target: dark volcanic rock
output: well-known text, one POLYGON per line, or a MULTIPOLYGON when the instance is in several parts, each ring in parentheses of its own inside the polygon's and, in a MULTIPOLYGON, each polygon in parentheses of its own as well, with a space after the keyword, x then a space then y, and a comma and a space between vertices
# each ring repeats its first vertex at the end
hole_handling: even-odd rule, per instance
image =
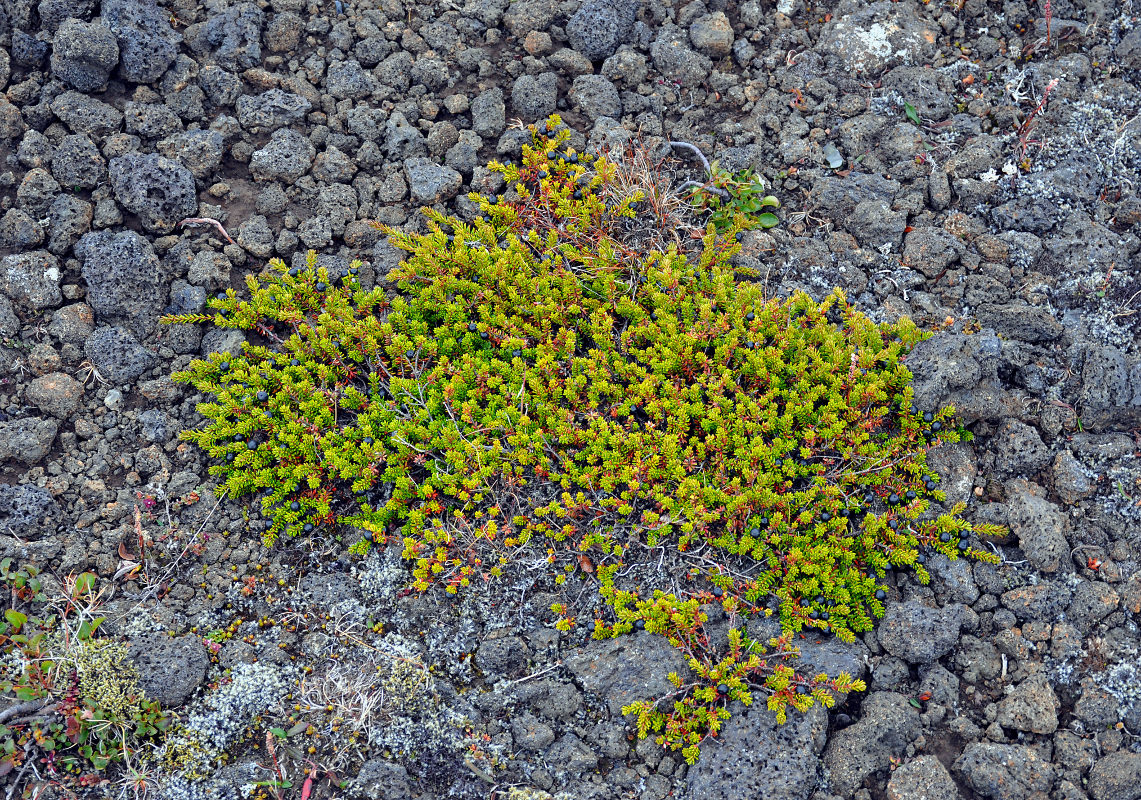
POLYGON ((673 686, 666 677, 672 670, 683 676, 689 672, 686 658, 662 636, 644 633, 636 635, 594 642, 575 651, 566 661, 566 665, 585 689, 605 699, 613 714, 620 714, 622 707, 636 700, 657 697, 670 691, 673 686))
POLYGON ((686 774, 686 787, 690 798, 718 798, 722 800, 752 800, 759 797, 768 800, 808 800, 820 782, 819 755, 825 744, 827 729, 827 713, 817 705, 804 714, 791 710, 786 724, 777 724, 774 713, 759 702, 749 707, 734 702, 730 707, 732 717, 725 724, 717 739, 718 746, 702 749, 701 759, 686 774))
POLYGON ((106 326, 96 329, 88 338, 85 344, 85 354, 102 376, 112 384, 123 385, 131 383, 154 364, 155 356, 141 345, 131 334, 122 328, 106 326))
POLYGON ((602 60, 612 55, 620 45, 627 42, 634 25, 638 4, 635 0, 586 0, 567 22, 566 31, 571 47, 592 61, 602 60))
POLYGON ((24 539, 36 538, 53 531, 63 515, 62 510, 48 491, 36 486, 28 485, 12 486, 0 485, 0 532, 24 539))
POLYGON ((851 797, 869 775, 889 767, 891 758, 899 756, 920 732, 919 711, 911 706, 905 696, 892 692, 873 692, 864 699, 861 709, 862 716, 855 724, 832 735, 824 754, 824 762, 830 772, 830 783, 833 791, 845 797, 851 797))
POLYGON ((199 638, 191 636, 173 638, 160 634, 150 634, 130 640, 130 657, 139 673, 139 684, 149 699, 158 701, 165 709, 177 708, 187 701, 204 679, 210 664, 209 657, 199 638))
POLYGON ((158 233, 170 233, 181 219, 196 215, 198 205, 194 178, 190 171, 177 162, 156 154, 143 155, 132 153, 112 159, 109 166, 110 180, 117 200, 126 210, 138 216, 141 223, 146 230, 158 233))
POLYGON ((104 88, 111 72, 119 62, 119 49, 114 34, 104 25, 96 23, 87 23, 77 19, 69 19, 60 26, 53 39, 53 48, 51 58, 51 68, 54 75, 79 91, 88 92, 99 91, 104 88))
POLYGON ((100 322, 124 324, 132 328, 139 337, 148 335, 156 328, 159 314, 164 305, 161 263, 147 240, 132 231, 113 233, 104 231, 86 234, 76 246, 76 254, 83 265, 83 276, 88 286, 87 300, 94 308, 100 322))
POLYGON ((102 0, 100 12, 104 22, 116 36, 121 54, 120 74, 127 81, 144 84, 157 81, 176 59, 182 37, 171 28, 169 13, 150 0, 102 0))

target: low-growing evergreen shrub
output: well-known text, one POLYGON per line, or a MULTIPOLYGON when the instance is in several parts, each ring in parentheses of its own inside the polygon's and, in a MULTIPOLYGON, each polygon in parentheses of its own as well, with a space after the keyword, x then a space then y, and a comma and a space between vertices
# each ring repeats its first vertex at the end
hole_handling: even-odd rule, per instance
MULTIPOLYGON (((354 270, 332 275, 311 255, 305 268, 291 270, 277 260, 249 283, 248 301, 230 291, 210 302, 214 314, 173 317, 170 322, 207 322, 252 332, 258 340, 237 357, 215 354, 174 377, 213 397, 198 407, 208 424, 182 435, 205 449, 232 496, 260 492, 269 542, 335 523, 366 532, 355 553, 399 528, 416 590, 442 585, 450 592, 495 578, 521 550, 540 550, 561 583, 575 570, 595 576, 610 612, 594 622, 597 638, 643 629, 666 636, 689 655, 694 681, 675 676, 676 696, 632 704, 641 736, 653 731, 693 762, 700 742, 727 718, 726 703, 761 691, 782 720, 788 705, 801 710, 863 685, 849 676, 802 676, 773 655, 793 653, 792 636, 805 628, 850 639, 883 613, 885 571, 906 568, 926 583, 926 555, 991 557, 973 545, 962 506, 929 514, 931 501, 945 499, 924 459, 929 446, 959 439, 948 409, 916 409, 903 359, 924 334, 908 320, 878 326, 854 309, 838 289, 819 303, 803 293, 781 301, 732 264, 744 217, 720 234, 710 223, 699 255, 632 249, 628 229, 645 223, 636 193, 617 192, 613 163, 563 148, 569 135, 554 116, 535 130, 520 165, 492 163, 508 184, 505 196, 477 199, 483 215, 470 224, 427 210, 429 233, 386 232, 409 256, 389 277, 400 293, 361 289, 354 270), (764 645, 731 630, 728 652, 714 652, 703 633, 701 603, 720 602, 733 619, 778 613, 785 635, 764 645), (622 569, 666 545, 689 561, 692 591, 640 590, 623 579, 622 569)), ((556 603, 561 629, 572 624, 573 608, 556 603)))

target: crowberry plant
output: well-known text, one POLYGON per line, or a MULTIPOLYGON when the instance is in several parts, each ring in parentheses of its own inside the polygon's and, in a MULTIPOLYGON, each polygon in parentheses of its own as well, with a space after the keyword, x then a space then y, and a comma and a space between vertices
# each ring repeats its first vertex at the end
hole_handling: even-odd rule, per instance
MULTIPOLYGON (((916 409, 904 359, 924 334, 908 320, 879 326, 855 310, 838 289, 818 303, 804 293, 778 300, 733 262, 747 218, 707 228, 698 254, 638 248, 631 231, 644 224, 639 192, 618 192, 614 163, 566 148, 569 134, 556 116, 533 131, 520 164, 491 164, 509 187, 501 197, 472 196, 482 215, 469 223, 428 210, 428 233, 386 232, 409 255, 388 277, 395 292, 360 287, 355 268, 334 275, 311 255, 304 269, 289 269, 277 260, 249 283, 248 301, 231 292, 210 302, 214 314, 170 318, 245 329, 256 339, 237 357, 215 354, 175 376, 214 398, 198 406, 207 423, 182 435, 205 449, 232 496, 257 492, 270 523, 266 542, 336 523, 359 537, 350 550, 360 553, 399 529, 417 591, 440 585, 453 594, 474 581, 491 581, 524 550, 544 554, 559 585, 575 572, 596 580, 607 610, 593 621, 599 639, 643 630, 665 636, 688 656, 692 678, 673 675, 676 694, 629 705, 642 736, 652 733, 694 762, 703 737, 717 734, 731 699, 748 703, 758 691, 779 716, 864 686, 849 676, 802 676, 790 664, 793 636, 804 629, 850 640, 882 614, 886 572, 909 569, 925 583, 927 555, 991 557, 975 546, 962 507, 932 508, 945 498, 924 456, 930 446, 959 440, 950 409, 916 409), (738 625, 720 650, 704 634, 706 603, 720 603, 733 621, 778 614, 785 634, 768 642, 752 641, 738 625), (689 589, 678 595, 665 575, 657 587, 632 582, 626 568, 667 548, 689 567, 689 589)), ((558 627, 572 626, 575 609, 557 602, 558 627)))

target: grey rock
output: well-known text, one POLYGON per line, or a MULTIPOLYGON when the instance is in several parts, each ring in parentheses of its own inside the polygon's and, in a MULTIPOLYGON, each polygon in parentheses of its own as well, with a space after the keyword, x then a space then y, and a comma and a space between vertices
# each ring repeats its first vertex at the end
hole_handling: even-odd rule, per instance
POLYGON ((40 250, 26 253, 10 255, 0 260, 0 290, 19 305, 36 310, 57 306, 62 302, 62 294, 59 287, 61 274, 59 261, 54 255, 46 251, 40 250))
POLYGON ((38 215, 45 213, 60 191, 60 186, 48 171, 42 168, 35 168, 27 172, 17 188, 16 197, 18 206, 31 214, 38 215))
POLYGON ((119 48, 114 34, 103 24, 86 22, 73 18, 67 20, 60 26, 52 40, 51 70, 54 75, 79 91, 88 92, 99 91, 104 88, 111 72, 119 62, 119 48))
POLYGON ((96 329, 88 338, 85 344, 85 355, 105 379, 116 385, 126 385, 133 381, 154 365, 156 357, 141 345, 126 329, 112 326, 105 326, 96 329))
POLYGON ((952 777, 938 759, 931 755, 921 755, 899 766, 891 775, 886 788, 885 800, 916 800, 921 797, 927 800, 959 800, 960 795, 952 777))
POLYGON ((621 714, 621 708, 635 700, 653 698, 670 692, 673 686, 666 677, 671 670, 683 676, 689 673, 687 661, 664 637, 646 633, 613 639, 593 642, 577 650, 564 660, 566 665, 586 690, 604 698, 612 714, 621 714))
MULTIPOLYGON (((54 33, 65 22, 69 19, 89 20, 95 13, 95 0, 39 0, 35 7, 39 15, 41 25, 45 29, 54 33)), ((0 81, 0 86, 4 82, 0 81)))
POLYGON ((17 139, 28 130, 28 126, 19 108, 8 101, 6 97, 0 96, 0 139, 7 140, 17 139))
POLYGON ((860 719, 854 724, 832 735, 824 753, 824 762, 830 771, 832 791, 846 797, 852 796, 868 776, 877 771, 887 769, 892 757, 898 757, 920 732, 919 711, 911 706, 905 696, 892 692, 872 692, 863 702, 860 719))
POLYGON ((231 262, 224 254, 211 251, 203 251, 196 254, 192 260, 188 269, 187 280, 192 284, 205 287, 212 291, 229 287, 231 276, 231 262))
POLYGON ((985 332, 972 336, 940 333, 917 344, 909 355, 908 366, 914 376, 913 386, 916 405, 925 410, 935 410, 950 403, 955 406, 957 419, 966 424, 982 419, 997 420, 1017 414, 1017 402, 998 384, 997 372, 1003 343, 996 337, 985 332))
POLYGON ((777 724, 774 713, 759 702, 747 707, 735 702, 731 707, 731 718, 724 723, 716 748, 703 748, 701 759, 687 771, 685 780, 688 796, 692 798, 719 798, 723 800, 750 800, 761 797, 771 800, 808 800, 820 782, 819 755, 824 747, 827 731, 827 713, 816 705, 804 713, 791 711, 785 724, 777 724))
POLYGON ((265 216, 258 214, 250 217, 241 224, 237 231, 236 240, 240 246, 258 258, 268 258, 273 254, 274 235, 265 216))
POLYGON ((189 26, 184 33, 185 42, 195 53, 212 58, 215 64, 229 71, 241 71, 259 66, 262 58, 261 47, 261 34, 265 20, 264 13, 255 3, 241 3, 215 15, 205 22, 189 26))
POLYGON ((164 411, 154 408, 143 410, 139 415, 140 432, 143 439, 153 444, 164 444, 174 437, 178 430, 177 423, 164 411))
POLYGON ((123 208, 137 216, 145 229, 157 233, 170 233, 181 219, 195 215, 198 207, 194 178, 190 171, 177 162, 157 154, 142 155, 133 153, 112 158, 109 167, 110 181, 117 200, 123 208))
POLYGON ((817 179, 813 185, 811 193, 812 202, 838 219, 851 215, 858 204, 868 200, 880 200, 890 204, 901 188, 899 182, 877 174, 859 173, 854 172, 844 179, 830 174, 817 179))
POLYGON ((29 250, 34 249, 43 243, 45 236, 43 228, 34 218, 22 209, 13 208, 8 210, 0 220, 0 245, 15 250, 29 250))
POLYGON ((315 216, 303 221, 297 231, 297 235, 306 249, 318 250, 329 246, 332 242, 332 230, 329 220, 323 216, 315 216))
POLYGON ((923 273, 926 277, 934 279, 958 260, 965 248, 961 240, 941 228, 929 227, 919 227, 906 234, 903 252, 903 263, 923 273))
POLYGON ((889 605, 877 631, 877 636, 884 649, 890 653, 910 663, 929 664, 950 652, 957 642, 966 607, 957 603, 950 603, 941 609, 928 607, 915 599, 907 602, 889 605))
POLYGON ((370 74, 364 70, 359 62, 352 59, 331 64, 326 73, 326 89, 330 95, 338 99, 361 99, 371 94, 374 89, 374 80, 370 74))
POLYGON ((544 760, 558 772, 567 775, 576 775, 594 770, 598 766, 599 758, 579 737, 572 733, 566 733, 548 749, 544 760))
POLYGON ((937 70, 924 66, 899 66, 889 71, 883 78, 883 86, 904 95, 922 120, 936 122, 948 120, 954 112, 953 95, 955 88, 953 82, 946 76, 937 70))
POLYGON ((11 301, 5 296, 0 293, 0 336, 11 337, 19 333, 21 327, 21 323, 19 318, 16 314, 11 301))
POLYGON ((997 431, 993 444, 996 452, 995 468, 999 475, 1006 477, 1022 474, 1033 475, 1045 467, 1050 462, 1050 452, 1041 439, 1036 429, 1017 420, 1006 420, 997 431))
POLYGON ((242 345, 246 340, 242 331, 233 329, 211 328, 201 337, 201 351, 204 356, 213 353, 226 353, 233 356, 241 355, 242 345))
POLYGON ((926 568, 942 591, 941 596, 946 596, 955 602, 971 605, 978 599, 980 592, 974 580, 970 563, 963 558, 950 559, 940 552, 928 558, 926 568))
POLYGON ((448 85, 450 73, 446 63, 437 58, 421 57, 415 63, 412 68, 411 77, 413 84, 425 86, 431 91, 439 91, 448 85))
POLYGON ((603 75, 580 75, 575 78, 569 96, 572 102, 576 104, 590 120, 595 121, 602 117, 620 118, 622 114, 622 105, 618 89, 603 75))
POLYGON ((410 189, 412 202, 421 205, 432 205, 452 198, 457 194, 462 184, 462 176, 455 170, 450 167, 437 164, 426 158, 409 158, 404 161, 404 170, 410 189))
POLYGON ((237 118, 242 127, 252 132, 271 132, 302 120, 312 107, 310 101, 300 95, 275 88, 257 95, 247 95, 237 98, 237 118))
POLYGON ((956 655, 956 664, 959 674, 966 683, 973 684, 992 680, 1000 674, 1001 668, 1000 654, 992 643, 967 634, 961 638, 956 655))
POLYGON ((475 662, 479 669, 485 673, 498 674, 502 676, 507 676, 527 666, 527 647, 523 640, 516 636, 505 636, 495 639, 487 639, 476 651, 475 662))
POLYGON ((1099 681, 1092 676, 1085 676, 1081 682, 1081 693, 1074 705, 1073 712, 1075 717, 1085 725, 1087 730, 1104 730, 1115 724, 1119 719, 1117 699, 1103 687, 1099 685, 1099 681))
POLYGON ((243 95, 243 85, 241 79, 232 73, 214 65, 206 65, 199 70, 198 83, 206 95, 213 104, 220 107, 234 106, 243 95))
POLYGON ((149 634, 131 639, 129 652, 131 660, 139 673, 139 684, 148 698, 157 701, 166 709, 178 708, 187 702, 205 678, 210 662, 205 648, 197 637, 187 636, 173 638, 162 634, 149 634))
POLYGON ((145 84, 157 81, 176 59, 182 37, 170 27, 170 15, 150 0, 102 0, 100 11, 103 21, 114 33, 118 41, 121 57, 120 73, 125 80, 135 83, 145 84))
POLYGON ((163 288, 163 272, 161 264, 150 243, 132 230, 118 233, 98 232, 87 234, 80 239, 75 251, 82 264, 82 273, 88 287, 87 299, 101 322, 121 324, 131 328, 138 337, 145 337, 157 328, 159 315, 164 305, 163 288))
POLYGON ((946 504, 953 505, 959 502, 969 502, 972 496, 974 479, 977 473, 975 456, 971 446, 966 443, 960 442, 940 445, 927 451, 927 464, 939 477, 939 489, 946 494, 946 504))
POLYGON ((667 24, 662 27, 650 50, 653 62, 657 70, 666 78, 678 82, 684 87, 695 87, 706 79, 712 69, 712 63, 709 58, 688 48, 688 34, 676 26, 667 24))
POLYGON ((1127 69, 1134 69, 1141 68, 1141 29, 1135 28, 1123 36, 1117 46, 1115 53, 1118 61, 1127 69))
POLYGON ((1044 800, 1052 789, 1055 779, 1055 767, 1050 763, 1041 759, 1036 749, 1027 746, 998 744, 986 742, 969 744, 964 752, 954 763, 954 768, 974 791, 986 798, 997 800, 1044 800))
POLYGON ((426 143, 423 136, 417 128, 409 123, 406 117, 399 112, 394 112, 384 126, 384 150, 389 159, 394 161, 415 157, 423 157, 427 151, 426 143))
POLYGON ((1113 429, 1127 429, 1141 425, 1141 363, 1131 362, 1122 351, 1112 347, 1093 346, 1086 351, 1082 374, 1082 386, 1077 405, 1085 429, 1095 432, 1113 429))
POLYGON ((502 132, 505 126, 505 107, 502 89, 494 88, 481 92, 471 103, 472 127, 475 133, 484 138, 494 138, 502 132))
POLYGON ((351 180, 357 169, 353 159, 333 145, 329 145, 324 152, 317 155, 311 174, 314 179, 328 183, 347 183, 351 180))
POLYGON ((107 172, 106 162, 95 145, 86 134, 74 134, 63 137, 51 158, 52 174, 61 186, 70 189, 91 189, 101 184, 105 179, 107 172))
POLYGON ((20 486, 0 485, 0 532, 23 539, 33 539, 54 532, 56 525, 63 520, 63 511, 47 490, 37 486, 25 484, 20 486))
POLYGON ((53 372, 35 378, 29 383, 25 395, 27 401, 36 408, 57 418, 64 419, 74 414, 83 395, 83 386, 68 374, 60 372, 53 372))
POLYGON ((998 714, 996 720, 1003 727, 1039 734, 1052 734, 1058 729, 1058 718, 1057 713, 1060 703, 1045 675, 1040 672, 1024 680, 998 704, 998 714))
POLYGON ((1095 800, 1141 800, 1141 754, 1124 751, 1118 751, 1106 755, 1098 760, 1091 769, 1089 779, 1089 789, 1091 797, 1095 800))
POLYGON ((513 35, 522 40, 530 31, 543 31, 547 29, 560 13, 560 4, 555 0, 518 0, 509 5, 503 16, 503 21, 513 35))
POLYGON ((566 26, 566 33, 571 47, 591 61, 598 61, 612 56, 621 44, 628 42, 633 29, 638 3, 633 0, 586 0, 569 19, 566 26))
MULTIPOLYGON (((49 48, 48 42, 36 38, 30 35, 24 30, 20 28, 11 31, 11 60, 19 66, 31 68, 37 68, 41 65, 48 54, 49 48)), ((25 6, 30 7, 30 2, 25 6)))
POLYGON ((1009 481, 1007 487, 1008 492, 1013 492, 1007 501, 1009 526, 1019 540, 1019 545, 1033 567, 1045 573, 1052 573, 1068 566, 1069 545, 1065 533, 1067 525, 1065 516, 1061 509, 1039 495, 1033 491, 1030 485, 1022 481, 1009 481))
POLYGON ((94 311, 88 304, 82 302, 66 306, 54 312, 48 327, 48 332, 63 342, 74 343, 83 343, 94 329, 94 311))
POLYGON ((849 3, 826 24, 820 34, 819 51, 835 62, 840 72, 860 77, 874 77, 899 64, 922 64, 930 61, 935 52, 935 43, 942 32, 936 27, 929 27, 913 10, 902 8, 893 2, 849 3))
POLYGON ((29 466, 36 464, 49 453, 58 431, 59 424, 54 419, 26 417, 0 423, 0 462, 18 461, 29 466))
POLYGON ((364 762, 358 775, 352 782, 355 794, 365 800, 411 800, 412 796, 408 773, 403 766, 378 758, 364 762))
POLYGON ((143 103, 128 101, 124 108, 124 123, 126 131, 150 139, 163 137, 178 131, 182 128, 181 120, 166 105, 159 103, 143 103))
POLYGON ((532 714, 525 711, 512 719, 512 735, 516 746, 532 752, 540 752, 547 749, 555 741, 555 734, 552 728, 532 714))
POLYGON ((1098 622, 1116 610, 1121 599, 1118 593, 1109 584, 1099 581, 1081 581, 1074 590, 1073 597, 1066 616, 1080 633, 1086 634, 1098 622))
POLYGON ((304 21, 299 15, 289 11, 282 11, 273 15, 265 31, 265 42, 271 53, 287 53, 295 50, 301 39, 305 26, 304 21))
POLYGON ((251 155, 249 166, 250 172, 256 180, 280 180, 290 185, 307 172, 312 164, 317 151, 307 138, 292 129, 283 128, 274 132, 269 142, 251 155))
POLYGON ((907 223, 907 213, 893 210, 889 203, 881 199, 870 199, 859 202, 844 223, 846 230, 854 235, 862 246, 871 249, 890 252, 899 250, 907 223))
POLYGON ((1063 450, 1055 458, 1052 465, 1053 487, 1064 504, 1071 505, 1091 496, 1096 490, 1095 475, 1088 470, 1084 465, 1067 450, 1063 450))
POLYGON ((1001 595, 1001 604, 1014 613, 1019 620, 1031 620, 1051 623, 1057 621, 1072 601, 1072 591, 1065 585, 1057 581, 1046 581, 1038 584, 1008 590, 1001 595))
POLYGON ((984 325, 1009 338, 1034 343, 1053 341, 1061 337, 1063 330, 1062 325, 1045 309, 1016 303, 1011 304, 985 304, 976 309, 975 316, 984 325))
POLYGON ((729 55, 733 46, 734 32, 728 17, 721 10, 696 18, 688 30, 691 42, 696 50, 713 59, 722 59, 729 55))
POLYGON ((156 149, 167 158, 177 161, 187 168, 196 179, 204 179, 211 175, 221 164, 224 153, 224 138, 219 131, 198 129, 179 133, 162 140, 157 144, 156 149))

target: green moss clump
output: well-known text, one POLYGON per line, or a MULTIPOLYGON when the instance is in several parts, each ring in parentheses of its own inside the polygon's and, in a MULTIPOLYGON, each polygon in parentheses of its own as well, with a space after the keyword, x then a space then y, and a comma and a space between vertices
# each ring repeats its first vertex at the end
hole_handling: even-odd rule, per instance
MULTIPOLYGON (((212 467, 234 495, 258 491, 271 522, 267 540, 337 521, 370 533, 351 548, 358 553, 399 527, 418 591, 441 584, 450 592, 493 578, 523 549, 539 547, 562 582, 576 569, 595 575, 610 611, 594 623, 598 638, 643 628, 665 635, 688 654, 698 683, 679 683, 672 712, 660 701, 631 705, 643 736, 652 731, 694 761, 698 743, 727 717, 726 703, 764 690, 778 715, 862 686, 847 676, 804 677, 764 656, 764 646, 733 630, 729 653, 715 653, 702 633, 700 604, 717 600, 734 616, 779 613, 785 636, 768 646, 792 653, 791 636, 805 628, 850 639, 883 613, 880 580, 890 568, 909 569, 926 582, 925 555, 991 557, 970 544, 961 506, 939 515, 927 514, 932 500, 945 500, 924 457, 929 446, 958 439, 950 409, 916 410, 904 357, 924 335, 908 320, 878 326, 850 306, 839 289, 819 303, 803 293, 779 301, 732 264, 743 216, 722 235, 710 224, 695 259, 672 249, 644 253, 625 244, 642 195, 618 193, 614 164, 563 149, 568 136, 556 116, 534 135, 519 165, 492 164, 512 190, 502 197, 477 199, 483 216, 469 224, 428 210, 428 234, 387 233, 409 256, 390 276, 400 294, 361 290, 353 275, 332 275, 312 257, 302 271, 274 261, 264 276, 249 279, 250 301, 229 295, 210 302, 215 314, 170 318, 253 330, 264 340, 235 358, 215 354, 174 377, 216 398, 199 406, 209 424, 183 434, 221 462, 212 467), (668 545, 700 580, 683 596, 626 585, 621 569, 668 545)), ((573 609, 556 603, 560 627, 570 626, 573 609)))

